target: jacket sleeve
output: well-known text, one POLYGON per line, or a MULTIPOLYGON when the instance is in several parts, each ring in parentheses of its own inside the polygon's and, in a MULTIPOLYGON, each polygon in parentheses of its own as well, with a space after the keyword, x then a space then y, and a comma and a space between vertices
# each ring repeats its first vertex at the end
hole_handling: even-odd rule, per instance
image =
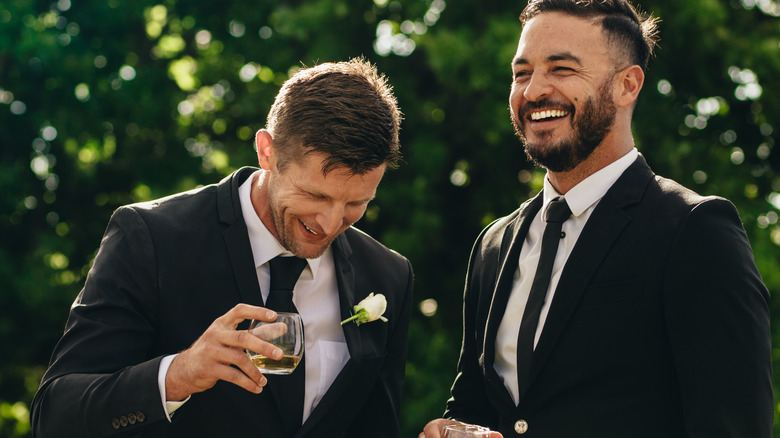
POLYGON ((668 333, 679 378, 685 426, 689 437, 768 438, 772 436, 773 410, 770 321, 768 304, 769 296, 754 261, 751 248, 735 207, 723 198, 708 198, 693 208, 680 228, 670 255, 665 281, 664 296, 668 333))
POLYGON ((497 255, 487 255, 497 250, 497 245, 491 245, 486 235, 495 223, 483 231, 474 244, 469 262, 464 290, 463 307, 463 331, 462 346, 457 367, 457 374, 451 389, 451 397, 447 402, 444 418, 453 419, 472 424, 478 424, 496 430, 498 426, 498 414, 487 395, 485 378, 480 361, 483 349, 484 327, 487 315, 480 315, 479 308, 488 308, 495 282, 495 269, 491 270, 486 265, 496 266, 487 259, 497 259, 497 255), (487 305, 479 303, 488 299, 487 305))
POLYGON ((138 430, 166 419, 157 382, 158 369, 161 358, 152 356, 156 322, 156 266, 152 240, 141 216, 131 208, 122 207, 112 217, 84 286, 71 308, 64 334, 54 351, 51 362, 31 405, 31 428, 35 437, 102 437, 138 430))

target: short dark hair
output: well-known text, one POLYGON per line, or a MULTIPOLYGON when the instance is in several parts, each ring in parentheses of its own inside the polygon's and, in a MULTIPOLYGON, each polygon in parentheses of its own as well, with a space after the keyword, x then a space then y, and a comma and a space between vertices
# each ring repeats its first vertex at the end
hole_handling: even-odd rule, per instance
POLYGON ((584 18, 594 18, 600 21, 610 43, 616 50, 621 52, 633 64, 639 65, 642 69, 646 70, 649 58, 658 41, 657 19, 650 14, 643 13, 626 0, 530 0, 520 16, 520 21, 524 24, 535 16, 545 12, 560 12, 584 18))
POLYGON ((266 128, 272 133, 280 170, 292 159, 299 158, 308 153, 317 152, 325 155, 322 171, 326 174, 336 168, 345 168, 354 174, 363 174, 384 164, 389 168, 396 167, 401 157, 399 139, 400 124, 402 116, 390 86, 385 76, 378 73, 375 67, 361 57, 344 62, 325 63, 300 70, 284 83, 277 95, 268 116, 266 128))

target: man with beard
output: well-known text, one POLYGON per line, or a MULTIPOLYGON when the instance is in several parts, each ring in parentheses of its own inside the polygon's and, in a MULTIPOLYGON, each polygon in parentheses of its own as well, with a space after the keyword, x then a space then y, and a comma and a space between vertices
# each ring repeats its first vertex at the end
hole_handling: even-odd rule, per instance
POLYGON ((112 217, 83 289, 72 307, 67 327, 32 405, 31 424, 34 437, 66 437, 356 437, 369 429, 375 437, 398 437, 413 279, 409 261, 351 226, 363 216, 387 168, 395 165, 399 157, 400 112, 387 80, 363 59, 304 68, 282 85, 269 114, 267 128, 256 132, 256 146, 260 169, 245 167, 226 177, 222 182, 159 200, 119 208, 112 217), (247 332, 248 319, 275 321, 275 310, 300 312, 305 332, 304 359, 290 375, 262 375, 244 351, 248 350, 279 360, 283 351, 247 332), (386 310, 380 304, 364 325, 343 322, 372 291, 386 298, 386 310), (288 264, 293 264, 287 286, 279 284, 288 264))
POLYGON ((767 292, 754 262, 751 248, 735 207, 723 198, 699 195, 670 180, 655 176, 635 147, 630 127, 634 106, 644 80, 644 70, 656 41, 656 21, 623 0, 531 0, 521 15, 523 27, 514 61, 510 106, 512 121, 530 159, 547 170, 543 191, 513 213, 490 224, 477 239, 471 255, 464 293, 464 334, 457 374, 443 419, 430 421, 421 436, 438 438, 446 424, 462 422, 490 427, 493 437, 615 438, 772 437, 773 416, 771 349, 767 292))

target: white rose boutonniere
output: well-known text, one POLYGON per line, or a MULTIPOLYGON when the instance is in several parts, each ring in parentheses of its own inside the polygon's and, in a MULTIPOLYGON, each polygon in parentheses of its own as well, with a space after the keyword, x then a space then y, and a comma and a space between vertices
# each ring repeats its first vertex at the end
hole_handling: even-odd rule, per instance
POLYGON ((382 316, 386 309, 387 303, 385 296, 382 294, 375 294, 372 292, 364 299, 354 306, 354 311, 353 316, 342 321, 341 326, 348 322, 353 321, 358 325, 379 319, 387 323, 388 319, 382 316))

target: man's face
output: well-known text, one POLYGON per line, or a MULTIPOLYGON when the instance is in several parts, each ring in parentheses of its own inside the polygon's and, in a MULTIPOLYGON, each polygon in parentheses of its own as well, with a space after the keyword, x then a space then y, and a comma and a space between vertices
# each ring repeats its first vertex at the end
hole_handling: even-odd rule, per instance
POLYGON ((313 153, 303 155, 301 160, 290 162, 281 173, 276 169, 268 174, 268 200, 272 222, 274 227, 272 231, 283 246, 299 257, 310 258, 319 257, 339 234, 362 217, 369 203, 374 197, 378 186, 385 172, 385 164, 362 175, 352 175, 347 170, 338 168, 323 176, 322 171, 322 155, 313 153))
POLYGON ((616 110, 612 95, 612 79, 615 71, 613 58, 610 54, 601 27, 586 20, 562 13, 550 12, 541 14, 528 21, 523 30, 512 67, 514 76, 510 97, 511 118, 517 134, 523 142, 528 157, 538 164, 554 172, 570 171, 590 156, 608 134, 615 118, 616 110))

